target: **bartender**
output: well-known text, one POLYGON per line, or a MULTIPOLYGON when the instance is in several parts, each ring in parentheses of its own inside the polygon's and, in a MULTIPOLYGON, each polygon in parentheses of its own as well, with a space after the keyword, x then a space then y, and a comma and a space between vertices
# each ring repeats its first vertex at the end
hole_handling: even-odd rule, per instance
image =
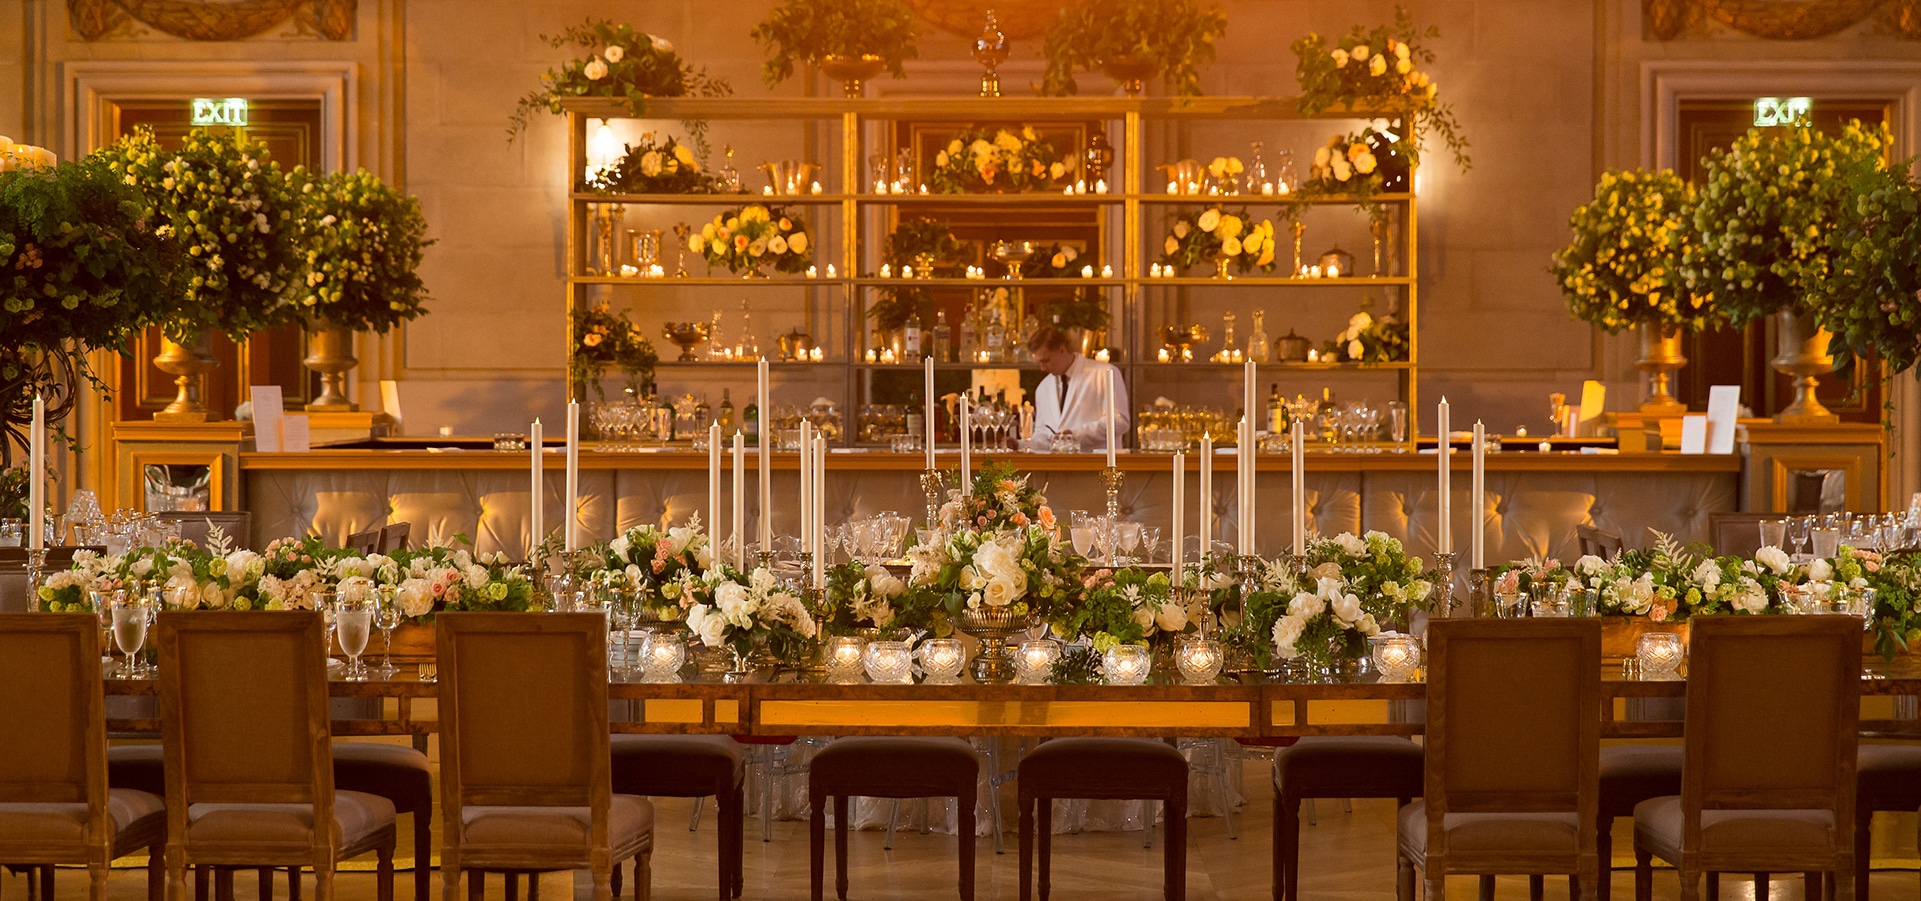
POLYGON ((1034 424, 1030 450, 1050 451, 1058 435, 1071 432, 1082 452, 1102 451, 1106 449, 1107 386, 1111 377, 1115 395, 1113 407, 1116 417, 1114 432, 1118 439, 1126 433, 1130 420, 1127 391, 1117 367, 1109 363, 1086 358, 1072 349, 1065 335, 1052 326, 1042 326, 1029 338, 1027 345, 1034 360, 1046 374, 1034 393, 1034 424))

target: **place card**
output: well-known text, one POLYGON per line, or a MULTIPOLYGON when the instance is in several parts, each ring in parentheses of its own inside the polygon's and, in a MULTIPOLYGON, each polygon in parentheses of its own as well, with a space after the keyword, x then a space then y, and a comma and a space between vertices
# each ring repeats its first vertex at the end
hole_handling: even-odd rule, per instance
POLYGON ((311 449, 311 437, 309 417, 303 413, 284 417, 281 422, 282 450, 291 453, 308 453, 311 449))
POLYGON ((255 428, 255 450, 262 452, 281 452, 284 448, 283 429, 284 405, 282 388, 277 385, 257 385, 249 387, 255 428))
POLYGON ((1706 451, 1708 424, 1708 417, 1704 414, 1690 414, 1683 417, 1682 424, 1680 454, 1701 454, 1706 451))
POLYGON ((1706 417, 1707 425, 1707 454, 1734 454, 1740 391, 1740 385, 1717 385, 1711 387, 1706 417))
POLYGON ((1582 426, 1582 434, 1591 435, 1595 433, 1594 426, 1602 417, 1605 409, 1606 393, 1606 386, 1597 380, 1586 380, 1583 385, 1582 395, 1579 411, 1579 420, 1582 426))

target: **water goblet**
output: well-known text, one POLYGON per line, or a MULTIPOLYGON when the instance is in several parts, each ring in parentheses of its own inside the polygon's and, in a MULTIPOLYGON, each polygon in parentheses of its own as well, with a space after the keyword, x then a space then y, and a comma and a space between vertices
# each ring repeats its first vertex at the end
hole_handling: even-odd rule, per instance
POLYGON ((1548 581, 1534 581, 1530 587, 1531 600, 1530 611, 1532 616, 1546 618, 1566 618, 1569 613, 1564 587, 1556 583, 1548 581))
POLYGON ((1076 553, 1082 557, 1087 557, 1094 548, 1096 533, 1093 517, 1086 510, 1077 510, 1070 513, 1070 539, 1076 553))
POLYGON ((103 634, 108 654, 108 671, 112 672, 114 668, 112 660, 113 648, 113 629, 114 625, 113 610, 117 602, 116 595, 124 595, 124 591, 108 590, 90 590, 88 594, 92 609, 96 615, 98 624, 103 634))
POLYGON ((1117 523, 1119 543, 1122 554, 1131 559, 1142 542, 1142 524, 1133 522, 1117 523))
POLYGON ((1810 530, 1811 547, 1813 556, 1820 559, 1832 558, 1837 554, 1841 541, 1841 528, 1834 526, 1820 526, 1810 530))
POLYGON ((140 669, 135 657, 145 643, 150 612, 139 597, 131 595, 125 591, 115 591, 110 601, 110 623, 114 644, 121 652, 125 659, 118 678, 131 679, 139 675, 140 669))
POLYGON ((393 631, 405 617, 397 601, 397 592, 395 586, 383 585, 376 588, 376 625, 383 636, 383 651, 381 664, 373 669, 383 681, 391 679, 398 671, 391 661, 391 648, 393 631))
POLYGON ((1810 516, 1791 517, 1787 522, 1787 537, 1792 545, 1791 551, 1793 555, 1798 556, 1802 554, 1809 540, 1814 523, 1814 517, 1810 516))
POLYGON ((336 604, 335 620, 337 629, 337 638, 341 651, 349 658, 345 677, 346 681, 369 681, 368 668, 360 659, 368 644, 375 614, 375 603, 365 597, 341 597, 336 604))

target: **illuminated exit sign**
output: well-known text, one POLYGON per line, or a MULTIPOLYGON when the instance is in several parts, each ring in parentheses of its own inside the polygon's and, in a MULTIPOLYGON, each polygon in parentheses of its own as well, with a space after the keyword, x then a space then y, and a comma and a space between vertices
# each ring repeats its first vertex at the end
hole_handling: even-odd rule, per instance
POLYGON ((192 102, 192 116, 191 125, 196 126, 228 126, 243 127, 248 125, 248 101, 241 98, 195 98, 192 102))
POLYGON ((1753 123, 1755 127, 1767 127, 1803 124, 1808 119, 1811 109, 1811 97, 1763 97, 1755 99, 1753 123))

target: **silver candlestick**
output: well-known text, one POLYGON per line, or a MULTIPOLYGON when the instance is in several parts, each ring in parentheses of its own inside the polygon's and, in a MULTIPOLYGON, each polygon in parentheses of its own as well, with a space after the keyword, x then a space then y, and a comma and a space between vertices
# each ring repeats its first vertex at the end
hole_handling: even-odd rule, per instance
POLYGON ((26 580, 29 597, 30 611, 37 612, 42 611, 42 602, 39 591, 40 586, 45 576, 47 551, 44 547, 27 549, 26 580))
POLYGON ((937 469, 931 468, 923 471, 920 477, 921 486, 926 497, 926 521, 928 530, 939 528, 940 518, 940 510, 944 486, 943 474, 937 469))
POLYGON ((1450 617, 1454 606, 1454 590, 1453 579, 1456 554, 1452 552, 1440 552, 1435 555, 1436 590, 1440 593, 1435 605, 1435 615, 1442 618, 1450 617))
POLYGON ((1108 466, 1102 470, 1102 482, 1105 488, 1106 498, 1106 516, 1111 520, 1118 520, 1120 515, 1119 493, 1124 479, 1124 473, 1114 466, 1108 466))
POLYGON ((1490 615, 1488 611, 1492 585, 1491 572, 1488 568, 1470 569, 1468 576, 1468 608, 1470 616, 1479 617, 1490 615))
POLYGON ((798 555, 799 572, 795 580, 795 586, 805 593, 811 585, 811 579, 813 568, 814 554, 810 551, 800 551, 798 555))
POLYGON ((765 568, 771 573, 774 567, 775 553, 770 549, 762 549, 756 552, 757 568, 765 568))

